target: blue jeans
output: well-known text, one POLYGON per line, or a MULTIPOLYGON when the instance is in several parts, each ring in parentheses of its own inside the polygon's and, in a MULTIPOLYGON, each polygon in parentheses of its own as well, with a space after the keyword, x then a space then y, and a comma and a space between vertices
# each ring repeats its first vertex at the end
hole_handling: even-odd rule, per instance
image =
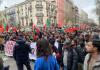
POLYGON ((67 66, 64 66, 64 70, 67 70, 67 66))

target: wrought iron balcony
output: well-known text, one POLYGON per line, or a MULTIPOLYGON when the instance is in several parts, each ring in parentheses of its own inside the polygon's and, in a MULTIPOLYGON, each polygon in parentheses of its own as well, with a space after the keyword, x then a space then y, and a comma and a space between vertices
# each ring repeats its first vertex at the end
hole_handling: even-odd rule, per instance
POLYGON ((36 3, 35 8, 43 8, 43 5, 37 4, 36 3))

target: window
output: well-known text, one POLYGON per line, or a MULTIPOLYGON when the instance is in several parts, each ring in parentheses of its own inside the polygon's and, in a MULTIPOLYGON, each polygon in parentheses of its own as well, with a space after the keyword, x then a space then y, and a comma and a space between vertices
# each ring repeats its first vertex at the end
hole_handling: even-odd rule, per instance
POLYGON ((27 6, 25 8, 27 11, 27 6))
POLYGON ((31 2, 30 5, 32 4, 31 2))
POLYGON ((30 13, 32 13, 32 10, 30 10, 30 13))
POLYGON ((32 10, 32 5, 30 5, 30 10, 32 10))
POLYGON ((43 5, 41 4, 36 4, 35 7, 41 9, 39 8, 43 8, 43 5))
POLYGON ((28 25, 28 19, 26 19, 26 25, 28 25))
POLYGON ((27 12, 24 13, 27 15, 27 12))
POLYGON ((23 12, 23 9, 22 10, 23 12))
POLYGON ((32 26, 33 22, 32 18, 30 21, 30 26, 32 26))
POLYGON ((37 4, 41 5, 42 3, 42 1, 36 1, 36 5, 37 4))
POLYGON ((35 9, 38 11, 43 11, 43 9, 39 8, 35 9))
POLYGON ((37 22, 37 24, 43 24, 43 17, 38 17, 37 22))
POLYGON ((32 22, 33 22, 32 18, 31 21, 32 22))
POLYGON ((29 16, 32 17, 32 14, 29 16))
POLYGON ((36 16, 39 17, 43 17, 45 15, 42 13, 36 13, 36 16))
POLYGON ((22 26, 24 26, 24 21, 22 17, 22 26))

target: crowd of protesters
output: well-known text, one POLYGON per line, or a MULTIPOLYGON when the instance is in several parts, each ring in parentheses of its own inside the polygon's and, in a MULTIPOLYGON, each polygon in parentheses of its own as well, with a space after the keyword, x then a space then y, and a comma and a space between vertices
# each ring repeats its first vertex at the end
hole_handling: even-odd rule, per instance
MULTIPOLYGON (((39 30, 39 31, 34 33, 33 31, 29 32, 21 32, 23 31, 8 33, 3 33, 0 37, 0 50, 2 50, 6 51, 5 46, 6 48, 9 44, 9 41, 13 43, 11 46, 13 46, 13 51, 10 51, 14 53, 12 54, 11 54, 14 58, 16 62, 18 69, 19 70, 23 70, 23 66, 24 64, 27 68, 27 70, 32 70, 33 67, 31 68, 29 60, 29 53, 34 53, 34 49, 33 51, 30 47, 30 45, 32 42, 36 42, 36 50, 37 58, 35 62, 34 69, 35 70, 99 70, 100 68, 100 53, 99 55, 100 49, 100 36, 99 31, 95 31, 91 29, 86 30, 82 30, 76 31, 69 33, 58 30, 61 28, 58 28, 52 27, 52 29, 48 28, 47 30, 39 30), (86 55, 86 59, 85 57, 86 55), (88 54, 89 53, 91 54, 88 54)), ((6 52, 5 54, 7 54, 6 52)))

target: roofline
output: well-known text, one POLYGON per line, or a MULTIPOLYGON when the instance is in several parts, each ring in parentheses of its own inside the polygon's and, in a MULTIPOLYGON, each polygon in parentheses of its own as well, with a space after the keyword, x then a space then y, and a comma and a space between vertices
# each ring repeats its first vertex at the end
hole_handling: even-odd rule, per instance
POLYGON ((18 4, 12 5, 12 6, 5 9, 5 11, 6 11, 15 7, 17 7, 25 4, 32 1, 33 0, 27 0, 29 1, 26 0, 25 1, 18 4))

